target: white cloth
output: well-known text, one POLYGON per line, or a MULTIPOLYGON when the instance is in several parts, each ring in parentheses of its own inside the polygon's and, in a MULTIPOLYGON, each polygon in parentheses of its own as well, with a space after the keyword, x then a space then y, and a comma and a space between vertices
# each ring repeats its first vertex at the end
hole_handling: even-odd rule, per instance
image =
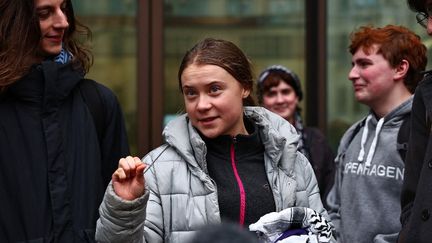
POLYGON ((261 217, 257 222, 250 225, 248 230, 257 232, 258 237, 266 243, 272 243, 279 242, 277 243, 318 242, 330 242, 332 235, 332 227, 325 218, 315 211, 309 208, 303 207, 291 207, 281 211, 269 213, 261 217), (306 233, 300 236, 294 235, 290 236, 287 238, 279 240, 279 239, 285 232, 294 229, 306 229, 306 233))

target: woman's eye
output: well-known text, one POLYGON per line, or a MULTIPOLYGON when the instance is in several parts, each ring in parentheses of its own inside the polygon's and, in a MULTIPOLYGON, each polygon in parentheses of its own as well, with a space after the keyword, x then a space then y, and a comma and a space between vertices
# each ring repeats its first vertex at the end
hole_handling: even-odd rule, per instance
POLYGON ((210 92, 213 93, 220 91, 221 89, 219 86, 215 85, 210 87, 210 92))
POLYGON ((291 94, 292 90, 288 89, 284 89, 286 90, 282 90, 282 92, 280 92, 284 95, 288 95, 291 94))
POLYGON ((274 97, 276 96, 277 92, 271 91, 267 91, 269 92, 264 93, 264 96, 269 98, 274 97))
POLYGON ((184 94, 187 96, 193 96, 197 93, 193 90, 185 90, 184 94))

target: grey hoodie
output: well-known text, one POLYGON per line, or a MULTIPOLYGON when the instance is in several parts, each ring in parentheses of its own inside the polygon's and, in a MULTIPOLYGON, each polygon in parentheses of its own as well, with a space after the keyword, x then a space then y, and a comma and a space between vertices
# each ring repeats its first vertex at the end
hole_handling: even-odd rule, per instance
POLYGON ((335 183, 327 198, 330 217, 335 226, 338 236, 338 241, 346 243, 396 242, 397 236, 401 228, 399 219, 400 213, 400 195, 402 186, 404 170, 404 163, 397 150, 397 138, 399 129, 403 121, 404 116, 411 111, 412 97, 384 117, 378 120, 372 112, 366 117, 349 128, 341 140, 335 161, 337 169, 335 183), (361 122, 365 123, 357 133, 353 134, 354 130, 361 122))

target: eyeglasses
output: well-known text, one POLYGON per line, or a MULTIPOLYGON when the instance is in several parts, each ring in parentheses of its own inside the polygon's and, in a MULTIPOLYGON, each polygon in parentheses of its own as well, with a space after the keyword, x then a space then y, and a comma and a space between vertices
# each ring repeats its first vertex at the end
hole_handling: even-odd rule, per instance
POLYGON ((432 5, 430 5, 426 7, 426 12, 418 12, 416 15, 417 24, 418 22, 422 27, 427 28, 429 18, 431 18, 432 14, 432 5))
POLYGON ((418 12, 416 15, 416 19, 418 24, 420 24, 423 28, 427 28, 428 23, 429 15, 426 15, 428 14, 422 12, 418 12))

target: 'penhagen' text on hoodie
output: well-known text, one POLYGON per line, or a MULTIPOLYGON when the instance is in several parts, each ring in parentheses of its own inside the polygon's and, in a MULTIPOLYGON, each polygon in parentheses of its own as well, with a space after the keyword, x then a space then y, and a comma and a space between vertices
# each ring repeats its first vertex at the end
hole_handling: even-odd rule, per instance
POLYGON ((398 180, 403 180, 404 170, 404 168, 401 168, 393 166, 381 165, 377 164, 373 164, 369 166, 366 166, 365 163, 359 162, 349 162, 345 164, 344 170, 344 174, 354 174, 358 175, 367 176, 381 177, 390 178, 398 180))

